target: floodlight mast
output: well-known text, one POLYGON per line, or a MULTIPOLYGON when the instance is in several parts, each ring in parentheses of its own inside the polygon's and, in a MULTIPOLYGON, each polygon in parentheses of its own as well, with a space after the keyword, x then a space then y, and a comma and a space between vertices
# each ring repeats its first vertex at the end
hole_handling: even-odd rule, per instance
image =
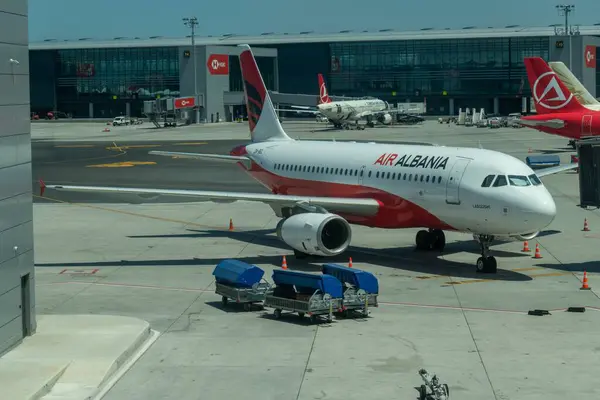
POLYGON ((197 17, 188 17, 182 18, 184 23, 187 27, 191 28, 191 35, 192 57, 193 64, 194 84, 194 95, 196 114, 196 124, 200 124, 200 107, 198 95, 197 78, 197 62, 196 57, 195 34, 195 27, 198 26, 198 22, 197 17))
POLYGON ((573 73, 572 66, 573 68, 572 55, 572 37, 573 33, 569 26, 568 20, 571 12, 575 9, 575 5, 567 5, 561 4, 555 6, 558 11, 560 15, 564 14, 565 20, 565 35, 569 35, 569 68, 573 73))

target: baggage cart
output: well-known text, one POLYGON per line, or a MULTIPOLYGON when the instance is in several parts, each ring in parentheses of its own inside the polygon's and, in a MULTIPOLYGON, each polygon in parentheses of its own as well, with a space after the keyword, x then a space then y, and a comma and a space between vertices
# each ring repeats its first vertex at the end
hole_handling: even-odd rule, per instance
POLYGON ((261 281, 253 286, 252 288, 243 288, 230 286, 222 283, 216 283, 216 288, 215 293, 222 296, 222 304, 226 307, 230 300, 239 304, 243 304, 243 309, 247 311, 251 310, 253 304, 263 302, 271 286, 267 281, 261 281))
POLYGON ((374 275, 366 271, 347 267, 337 264, 324 264, 322 268, 322 273, 336 277, 344 285, 342 315, 347 317, 349 312, 359 312, 365 316, 369 313, 369 307, 378 307, 378 280, 374 275))
POLYGON ((334 312, 341 310, 343 300, 342 283, 334 277, 327 275, 321 275, 285 270, 274 270, 273 275, 273 280, 276 285, 274 289, 267 294, 263 303, 265 307, 273 308, 275 317, 280 318, 283 311, 297 313, 302 318, 307 314, 312 322, 316 322, 320 316, 326 316, 327 322, 332 322, 334 312))
POLYGON ((238 260, 226 259, 220 262, 214 269, 213 274, 216 280, 216 286, 215 293, 222 296, 222 303, 224 306, 228 304, 230 300, 236 303, 243 304, 244 310, 249 311, 253 303, 259 303, 263 301, 271 285, 263 279, 264 271, 257 266, 248 264, 238 260))

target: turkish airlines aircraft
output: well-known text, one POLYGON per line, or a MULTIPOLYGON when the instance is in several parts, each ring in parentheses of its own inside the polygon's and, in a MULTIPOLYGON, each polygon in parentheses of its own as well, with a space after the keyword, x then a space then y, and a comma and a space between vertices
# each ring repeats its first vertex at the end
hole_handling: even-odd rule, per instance
POLYGON ((268 194, 167 189, 46 185, 40 180, 42 195, 45 189, 87 192, 134 194, 144 197, 165 195, 186 196, 218 202, 255 201, 268 204, 281 219, 276 228, 277 236, 294 250, 297 257, 339 255, 348 248, 352 237, 351 224, 390 229, 407 228, 422 228, 416 235, 417 248, 423 250, 443 250, 445 243, 444 229, 472 234, 480 243, 482 257, 477 260, 477 272, 496 272, 497 264, 489 249, 494 238, 530 240, 554 220, 556 213, 555 203, 539 177, 578 167, 576 163, 535 172, 520 160, 499 152, 482 149, 438 146, 292 140, 283 130, 249 45, 242 45, 243 49, 239 57, 244 81, 251 140, 250 144, 236 147, 227 155, 150 151, 155 155, 236 162, 250 175, 272 191, 268 194))
MULTIPOLYGON (((387 102, 376 98, 366 98, 351 100, 338 101, 334 102, 329 98, 323 75, 319 73, 318 78, 320 94, 317 106, 317 110, 293 110, 300 113, 305 113, 320 114, 324 116, 333 123, 335 128, 342 128, 349 129, 353 127, 364 130, 366 126, 358 124, 360 120, 367 120, 367 126, 374 126, 373 120, 385 125, 389 125, 392 121, 392 114, 402 112, 398 109, 392 109, 387 102)), ((276 110, 278 111, 291 111, 291 110, 276 110)), ((297 106, 291 106, 295 108, 301 108, 297 106)))
POLYGON ((563 62, 549 62, 548 64, 559 77, 560 79, 583 106, 594 111, 600 111, 600 102, 589 93, 589 92, 566 66, 563 62))
POLYGON ((543 132, 566 137, 571 139, 569 144, 575 148, 575 140, 593 136, 600 135, 600 112, 582 105, 559 77, 541 57, 528 57, 524 59, 532 94, 534 99, 537 115, 521 117, 519 123, 525 126, 533 128, 543 132))

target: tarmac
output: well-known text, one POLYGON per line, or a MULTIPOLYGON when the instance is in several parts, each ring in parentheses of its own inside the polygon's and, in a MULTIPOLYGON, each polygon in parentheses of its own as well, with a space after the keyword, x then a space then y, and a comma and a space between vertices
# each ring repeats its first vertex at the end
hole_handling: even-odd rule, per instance
MULTIPOLYGON (((415 229, 389 231, 353 226, 353 244, 344 256, 326 260, 344 264, 352 257, 353 267, 374 272, 380 283, 379 307, 371 309, 370 318, 341 319, 313 325, 292 315, 275 321, 270 310, 241 311, 233 305, 223 308, 210 273, 222 258, 236 258, 262 267, 270 281, 272 269, 279 268, 284 254, 291 270, 318 271, 321 260, 296 260, 289 249, 273 235, 277 219, 267 205, 242 202, 227 204, 195 202, 141 204, 109 203, 102 199, 52 199, 34 204, 36 271, 36 308, 39 338, 45 334, 44 320, 50 316, 83 315, 128 317, 129 337, 118 342, 136 356, 120 356, 133 365, 84 373, 80 383, 109 399, 313 399, 417 398, 421 380, 417 372, 423 367, 449 385, 452 398, 470 400, 597 398, 600 393, 595 381, 599 348, 594 340, 600 328, 600 300, 598 296, 600 265, 595 249, 599 244, 600 213, 578 208, 578 174, 569 172, 542 178, 557 203, 558 217, 529 247, 539 243, 542 260, 522 251, 522 242, 499 243, 491 246, 500 268, 495 276, 474 273, 478 250, 470 235, 447 233, 447 249, 440 255, 413 252, 415 229), (583 270, 587 271, 591 290, 581 291, 583 270), (550 316, 531 316, 526 312, 536 309, 549 310, 550 316), (565 312, 573 306, 587 307, 584 313, 565 312), (134 343, 155 341, 147 350, 134 343), (586 217, 591 231, 581 231, 586 217), (231 217, 235 229, 227 229, 231 217)), ((114 154, 109 145, 156 144, 158 149, 184 148, 177 151, 222 152, 248 140, 247 124, 217 124, 145 131, 136 127, 111 128, 115 137, 98 138, 99 124, 32 124, 34 175, 48 176, 47 183, 130 185, 139 179, 139 186, 191 188, 213 190, 244 190, 224 179, 231 170, 198 161, 156 157, 155 163, 93 169, 82 158, 114 154), (54 137, 53 146, 87 144, 94 147, 53 148, 38 138, 54 137), (53 158, 65 162, 59 167, 46 163, 53 158), (220 183, 205 187, 213 178, 220 183), (186 163, 192 173, 183 173, 186 163)), ((284 123, 285 130, 302 139, 420 142, 487 148, 506 152, 522 159, 531 154, 556 153, 567 163, 573 151, 566 147, 567 140, 526 129, 483 129, 426 122, 422 125, 378 128, 361 131, 327 131, 316 123, 284 123)), ((77 358, 90 353, 101 335, 88 325, 89 342, 77 341, 77 358)), ((141 148, 130 147, 118 162, 145 161, 141 148)), ((0 361, 25 347, 35 335, 0 361)), ((106 363, 119 355, 106 353, 106 363)))

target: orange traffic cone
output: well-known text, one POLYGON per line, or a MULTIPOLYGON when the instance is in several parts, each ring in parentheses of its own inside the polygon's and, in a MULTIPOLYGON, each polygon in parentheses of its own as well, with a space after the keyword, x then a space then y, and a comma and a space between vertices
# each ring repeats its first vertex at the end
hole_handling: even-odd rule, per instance
POLYGON ((234 229, 233 222, 232 224, 232 220, 230 217, 229 227, 229 231, 233 231, 234 229))
POLYGON ((281 268, 285 270, 289 269, 288 268, 287 265, 286 256, 284 255, 283 257, 282 264, 281 268))
POLYGON ((584 272, 582 288, 581 286, 580 290, 589 290, 591 289, 588 284, 587 272, 585 270, 584 272))
POLYGON ((529 252, 531 251, 528 245, 528 241, 524 241, 524 245, 522 251, 523 252, 529 252))
POLYGON ((348 267, 351 268, 352 268, 353 264, 352 263, 352 256, 351 258, 350 256, 349 261, 348 267))
POLYGON ((542 258, 541 253, 540 255, 539 243, 536 243, 535 253, 534 258, 538 259, 542 258))
POLYGON ((585 218, 584 221, 584 226, 583 231, 590 231, 589 226, 587 220, 587 218, 585 218))

